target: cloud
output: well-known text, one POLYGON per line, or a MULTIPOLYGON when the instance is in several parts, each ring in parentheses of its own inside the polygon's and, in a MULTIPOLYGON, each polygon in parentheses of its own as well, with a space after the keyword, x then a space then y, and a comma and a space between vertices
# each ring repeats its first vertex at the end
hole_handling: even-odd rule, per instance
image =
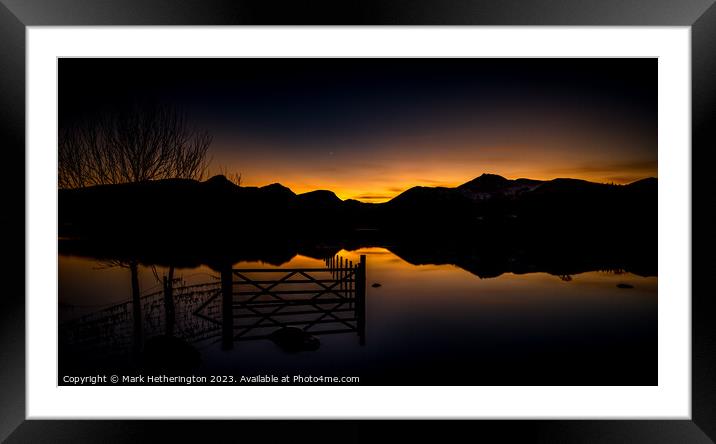
POLYGON ((354 196, 353 199, 370 200, 377 200, 386 199, 384 200, 390 199, 395 196, 384 195, 380 195, 369 194, 365 195, 362 195, 354 196))
POLYGON ((628 172, 650 170, 657 171, 658 162, 655 160, 645 160, 643 161, 634 161, 610 163, 597 163, 582 165, 577 165, 571 168, 565 168, 552 171, 556 172, 577 173, 593 173, 616 172, 628 172))

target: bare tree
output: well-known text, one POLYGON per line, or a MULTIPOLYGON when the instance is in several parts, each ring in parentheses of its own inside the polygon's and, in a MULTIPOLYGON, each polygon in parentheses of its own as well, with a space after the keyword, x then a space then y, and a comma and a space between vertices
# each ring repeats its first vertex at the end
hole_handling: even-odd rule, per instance
POLYGON ((58 159, 58 180, 60 188, 75 188, 103 184, 113 184, 172 178, 189 178, 201 180, 207 169, 206 154, 213 138, 207 132, 194 128, 189 122, 185 113, 169 107, 136 107, 130 111, 106 113, 86 122, 62 129, 59 134, 58 159))

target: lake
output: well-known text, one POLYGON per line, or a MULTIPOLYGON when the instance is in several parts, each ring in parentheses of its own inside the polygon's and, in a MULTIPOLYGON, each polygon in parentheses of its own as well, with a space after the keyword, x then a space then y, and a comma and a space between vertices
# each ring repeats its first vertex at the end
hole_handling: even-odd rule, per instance
MULTIPOLYGON (((321 341, 317 350, 288 352, 269 339, 236 341, 228 351, 221 343, 221 325, 193 314, 219 286, 219 273, 207 266, 175 269, 176 287, 208 284, 206 293, 176 293, 175 335, 185 340, 200 358, 194 374, 243 376, 268 375, 358 376, 363 385, 657 385, 657 276, 642 276, 618 270, 599 270, 559 276, 541 272, 519 274, 505 273, 484 279, 453 264, 413 265, 385 248, 373 247, 339 251, 339 257, 358 263, 360 255, 366 255, 365 341, 361 341, 356 331, 315 335, 321 341)), ((85 257, 59 255, 59 329, 74 329, 69 339, 60 342, 60 375, 94 373, 112 368, 134 368, 130 350, 134 339, 131 305, 132 291, 130 270, 115 262, 85 257)), ((138 283, 142 295, 146 295, 142 317, 142 341, 163 333, 162 277, 167 274, 167 267, 138 265, 138 283)), ((297 255, 279 268, 324 268, 326 261, 297 255)), ((233 268, 274 268, 278 265, 255 261, 234 263, 233 268)), ((277 327, 266 323, 268 332, 277 327)))

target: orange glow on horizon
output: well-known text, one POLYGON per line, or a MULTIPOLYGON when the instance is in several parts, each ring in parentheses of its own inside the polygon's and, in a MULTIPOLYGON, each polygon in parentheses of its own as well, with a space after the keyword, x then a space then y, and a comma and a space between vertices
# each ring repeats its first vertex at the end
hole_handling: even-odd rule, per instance
MULTIPOLYGON (((218 138, 211 150, 216 149, 212 164, 225 166, 242 175, 242 185, 257 187, 279 182, 298 194, 316 190, 331 190, 340 198, 376 203, 385 202, 414 186, 437 186, 454 187, 469 181, 484 173, 497 174, 509 179, 526 178, 540 180, 571 178, 601 183, 627 184, 648 177, 657 177, 656 141, 645 137, 629 125, 606 129, 591 119, 560 115, 547 124, 543 121, 533 121, 525 117, 514 120, 512 127, 490 134, 467 121, 440 128, 416 128, 391 134, 378 134, 312 144, 309 151, 304 146, 240 134, 233 134, 218 138)), ((552 114, 543 112, 542 119, 552 114)))
MULTIPOLYGON (((317 180, 311 183, 290 177, 280 180, 272 179, 268 177, 251 181, 247 180, 242 182, 242 186, 264 186, 274 183, 280 183, 298 194, 319 190, 328 190, 333 192, 342 200, 352 199, 368 203, 382 203, 388 201, 414 186, 435 187, 456 187, 477 177, 484 172, 479 172, 472 175, 464 175, 459 178, 451 180, 421 180, 416 177, 401 177, 385 178, 374 183, 358 183, 348 180, 337 180, 333 182, 326 180, 317 180)), ((501 174, 497 172, 488 170, 483 173, 498 174, 510 180, 524 178, 547 181, 559 178, 569 178, 580 179, 600 183, 626 184, 649 177, 657 177, 656 172, 644 171, 628 172, 618 175, 612 175, 596 174, 592 175, 580 174, 555 174, 532 172, 526 172, 522 174, 501 174)))

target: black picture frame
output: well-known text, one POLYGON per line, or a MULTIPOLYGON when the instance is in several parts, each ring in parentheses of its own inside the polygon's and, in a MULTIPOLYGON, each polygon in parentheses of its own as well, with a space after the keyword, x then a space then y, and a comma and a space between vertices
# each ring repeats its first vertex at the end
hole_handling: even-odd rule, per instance
POLYGON ((450 2, 435 0, 401 0, 346 2, 297 2, 206 0, 186 0, 181 3, 161 0, 0 0, 0 146, 5 172, 0 177, 4 205, 0 217, 5 240, 0 260, 4 274, 21 285, 16 288, 4 287, 0 299, 0 438, 9 442, 141 442, 160 435, 163 441, 194 441, 211 436, 213 441, 236 441, 255 434, 269 434, 272 442, 288 439, 357 441, 377 434, 384 439, 399 439, 402 443, 416 437, 442 440, 463 432, 474 438, 497 433, 502 439, 535 442, 716 442, 716 328, 711 324, 716 305, 706 283, 716 262, 712 253, 714 237, 708 230, 714 226, 709 210, 716 201, 716 194, 709 170, 716 140, 716 127, 711 116, 716 116, 716 7, 713 0, 574 0, 562 3, 545 0, 462 0, 450 2), (327 423, 282 421, 274 426, 260 421, 211 421, 203 422, 159 421, 55 421, 25 420, 25 251, 25 171, 25 103, 25 32, 27 26, 77 26, 164 25, 441 25, 690 26, 692 34, 692 392, 692 420, 620 420, 462 421, 437 430, 424 422, 399 423, 348 421, 331 421, 327 423))

